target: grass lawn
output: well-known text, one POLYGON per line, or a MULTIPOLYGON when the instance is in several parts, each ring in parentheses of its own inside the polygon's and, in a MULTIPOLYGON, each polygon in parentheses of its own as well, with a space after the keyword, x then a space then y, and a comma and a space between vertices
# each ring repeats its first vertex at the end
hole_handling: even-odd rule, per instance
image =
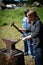
MULTIPOLYGON (((11 23, 15 21, 15 23, 19 27, 21 28, 22 27, 22 19, 24 17, 24 11, 26 8, 22 7, 18 9, 15 10, 13 9, 0 10, 0 49, 5 48, 5 43, 2 41, 2 38, 17 39, 20 38, 22 36, 14 27, 11 27, 11 23), (4 26, 4 24, 8 24, 4 26)), ((37 11, 38 15, 43 23, 43 8, 40 7, 40 8, 36 8, 35 7, 33 8, 33 7, 31 9, 34 9, 35 11, 37 11)), ((20 41, 18 44, 16 44, 16 46, 19 49, 23 51, 24 50, 24 47, 23 47, 24 45, 23 45, 23 41, 20 41)), ((28 58, 28 56, 27 57, 25 57, 25 60, 27 59, 27 61, 25 61, 26 65, 30 64, 29 65, 33 65, 35 63, 33 62, 34 61, 29 58, 29 59, 27 59, 28 58), (31 64, 30 62, 32 62, 31 64), (29 62, 28 61, 29 61, 29 62), (27 63, 28 62, 28 63, 27 63)), ((28 8, 29 8, 29 7, 28 8)))

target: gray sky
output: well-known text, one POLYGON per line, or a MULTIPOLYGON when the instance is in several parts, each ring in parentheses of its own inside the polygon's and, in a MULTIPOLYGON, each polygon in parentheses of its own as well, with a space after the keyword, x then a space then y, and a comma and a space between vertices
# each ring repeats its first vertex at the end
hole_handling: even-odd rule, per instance
POLYGON ((0 0, 1 1, 3 0, 0 0))
POLYGON ((16 1, 21 1, 19 0, 13 0, 16 1))
MULTIPOLYGON (((17 1, 21 1, 19 0, 14 0, 17 1)), ((22 0, 25 1, 29 1, 27 0, 22 0)))
MULTIPOLYGON (((21 1, 19 0, 13 0, 16 1, 21 1)), ((22 0, 25 1, 29 1, 27 0, 22 0)), ((1 3, 2 0, 0 0, 1 3)))

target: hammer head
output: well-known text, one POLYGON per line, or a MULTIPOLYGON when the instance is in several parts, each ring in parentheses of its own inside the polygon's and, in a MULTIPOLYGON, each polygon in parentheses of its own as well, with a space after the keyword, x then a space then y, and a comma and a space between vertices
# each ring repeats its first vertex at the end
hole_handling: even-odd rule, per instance
POLYGON ((13 26, 14 26, 14 22, 10 25, 13 26))

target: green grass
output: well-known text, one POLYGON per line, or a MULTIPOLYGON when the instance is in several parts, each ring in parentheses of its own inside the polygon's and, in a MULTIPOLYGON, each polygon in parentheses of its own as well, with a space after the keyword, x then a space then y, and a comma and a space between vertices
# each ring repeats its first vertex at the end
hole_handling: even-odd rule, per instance
POLYGON ((7 10, 1 10, 0 13, 0 24, 1 26, 4 22, 5 23, 9 24, 14 21, 20 22, 22 20, 23 16, 23 12, 24 8, 20 8, 15 10, 13 9, 9 9, 11 10, 5 9, 7 10))
POLYGON ((38 12, 37 13, 43 23, 43 7, 42 8, 38 8, 34 9, 38 12))
MULTIPOLYGON (((15 21, 15 24, 19 27, 21 28, 22 26, 21 27, 22 23, 22 19, 24 16, 24 9, 27 9, 23 7, 20 8, 15 10, 13 9, 0 10, 0 49, 5 47, 5 44, 2 40, 2 38, 5 38, 16 39, 20 38, 22 35, 13 27, 11 27, 11 23, 15 21), (2 25, 5 23, 9 24, 5 26, 2 25)), ((43 23, 43 8, 31 8, 34 9, 36 12, 37 10, 38 15, 43 23)), ((21 49, 22 51, 24 47, 23 46, 23 42, 21 41, 17 44, 17 48, 21 49)), ((29 8, 29 7, 28 6, 28 8, 29 8)))
MULTIPOLYGON (((22 19, 24 15, 24 9, 27 9, 23 7, 22 8, 16 9, 17 10, 11 9, 7 10, 9 9, 4 10, 0 10, 0 25, 4 25, 2 24, 5 23, 9 24, 14 21, 17 22, 21 23, 22 19)), ((38 15, 41 19, 43 22, 43 8, 32 8, 37 11, 38 15)))

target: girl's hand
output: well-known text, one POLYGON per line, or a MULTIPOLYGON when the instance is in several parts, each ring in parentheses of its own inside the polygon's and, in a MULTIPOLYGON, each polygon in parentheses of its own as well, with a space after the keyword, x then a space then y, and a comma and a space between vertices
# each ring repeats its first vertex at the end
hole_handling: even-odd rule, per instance
POLYGON ((23 40, 23 41, 27 39, 25 37, 21 39, 23 40))
POLYGON ((30 35, 28 36, 27 36, 21 39, 24 41, 25 40, 31 39, 33 37, 30 35))

